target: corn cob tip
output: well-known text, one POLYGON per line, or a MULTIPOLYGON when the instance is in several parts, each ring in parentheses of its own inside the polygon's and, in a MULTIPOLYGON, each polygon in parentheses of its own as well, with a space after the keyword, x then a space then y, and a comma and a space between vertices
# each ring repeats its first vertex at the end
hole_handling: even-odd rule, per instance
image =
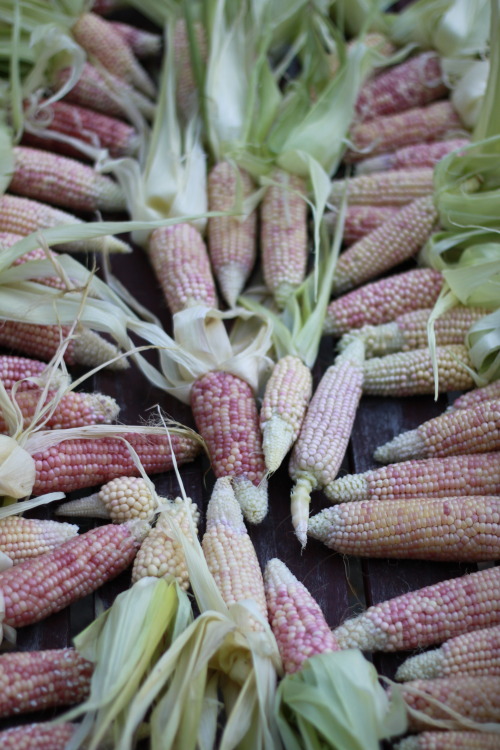
POLYGON ((334 507, 324 509, 324 510, 309 518, 307 533, 311 537, 322 542, 327 543, 328 539, 328 532, 334 527, 336 515, 336 508, 334 507))
MULTIPOLYGON (((77 329, 78 333, 74 340, 74 358, 76 363, 90 367, 103 364, 115 358, 120 352, 116 346, 103 338, 98 333, 82 326, 77 329)), ((106 366, 111 370, 120 371, 129 367, 128 361, 124 356, 106 366)))
POLYGON ((285 457, 291 448, 294 440, 295 431, 293 425, 278 414, 273 414, 269 420, 267 420, 262 429, 263 437, 262 445, 268 474, 275 472, 281 465, 285 457))
POLYGON ((249 479, 239 476, 232 477, 234 492, 245 518, 248 522, 254 524, 258 524, 266 517, 268 510, 268 501, 267 478, 261 480, 258 486, 254 485, 249 479))
POLYGON ((310 494, 317 484, 316 481, 312 475, 306 475, 298 478, 291 494, 291 509, 292 521, 296 535, 303 549, 306 545, 307 539, 309 514, 310 494))
POLYGON ((123 526, 126 526, 130 533, 136 540, 139 544, 142 543, 150 531, 151 527, 150 523, 146 520, 142 519, 134 519, 129 521, 124 522, 123 526))
POLYGON ((85 394, 85 402, 92 410, 96 416, 96 422, 107 424, 111 424, 117 417, 120 411, 120 407, 116 400, 110 396, 99 393, 93 393, 89 394, 85 394))
POLYGON ((228 263, 217 269, 217 280, 223 297, 230 308, 235 307, 239 296, 244 288, 246 279, 248 275, 245 270, 240 264, 234 263, 228 263))
POLYGON ((443 659, 442 651, 438 648, 407 659, 400 665, 396 672, 395 679, 401 682, 417 679, 434 679, 440 677, 440 665, 443 659))
POLYGON ((420 750, 420 743, 419 736, 418 735, 414 736, 408 737, 402 740, 395 745, 396 750, 420 750))
POLYGON ((110 519, 110 513, 100 498, 100 493, 93 493, 91 495, 61 504, 55 511, 55 516, 78 517, 89 517, 106 519, 110 519))
POLYGON ((274 292, 274 296, 276 303, 281 310, 285 307, 288 300, 295 292, 299 285, 297 284, 292 284, 288 282, 282 282, 274 292))
POLYGON ((395 437, 394 439, 377 448, 374 453, 374 459, 379 462, 385 464, 389 464, 414 459, 425 459, 428 453, 424 441, 417 430, 411 430, 395 437))
POLYGON ((241 507, 236 497, 235 490, 233 486, 234 478, 226 476, 217 479, 213 489, 206 513, 206 522, 207 528, 215 524, 219 523, 222 519, 226 521, 231 528, 240 531, 246 531, 241 507))
POLYGON ((330 501, 338 503, 356 501, 362 500, 367 498, 369 487, 368 482, 363 474, 357 474, 355 475, 349 475, 335 480, 324 487, 323 491, 330 501))

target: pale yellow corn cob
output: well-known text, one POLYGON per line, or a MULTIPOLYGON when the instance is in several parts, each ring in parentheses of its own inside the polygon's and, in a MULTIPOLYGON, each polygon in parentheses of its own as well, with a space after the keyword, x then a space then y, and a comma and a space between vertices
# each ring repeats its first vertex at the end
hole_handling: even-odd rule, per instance
POLYGON ((347 183, 347 198, 350 205, 397 206, 402 206, 419 198, 430 196, 433 190, 433 168, 422 168, 420 169, 393 170, 354 177, 347 179, 337 179, 332 182, 329 199, 334 203, 339 203, 346 191, 346 181, 347 183))
POLYGON ((50 551, 78 533, 78 525, 47 520, 29 519, 14 515, 0 520, 0 550, 9 557, 15 565, 50 551))
POLYGON ((99 492, 86 497, 65 503, 58 507, 56 514, 66 516, 87 516, 108 519, 115 523, 121 523, 136 518, 148 520, 153 519, 157 506, 157 502, 144 479, 140 477, 128 477, 124 476, 113 479, 102 486, 99 492))
POLYGON ((474 731, 429 731, 420 733, 408 737, 396 744, 396 750, 500 750, 500 734, 474 731))

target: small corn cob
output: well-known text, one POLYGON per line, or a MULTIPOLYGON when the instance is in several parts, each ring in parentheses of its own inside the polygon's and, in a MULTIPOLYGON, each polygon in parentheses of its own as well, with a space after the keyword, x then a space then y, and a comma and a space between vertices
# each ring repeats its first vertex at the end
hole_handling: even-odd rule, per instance
MULTIPOLYGON (((354 204, 347 207, 343 233, 343 241, 345 245, 350 245, 357 241, 377 228, 383 223, 391 218, 400 210, 401 206, 358 205, 354 204)), ((336 219, 336 215, 333 211, 329 216, 336 219)))
POLYGON ((324 333, 338 336, 368 324, 377 325, 390 321, 403 313, 433 305, 437 299, 443 284, 443 277, 439 271, 425 268, 407 271, 370 283, 350 292, 331 302, 327 310, 324 326, 324 333))
MULTIPOLYGON (((250 600, 255 603, 263 618, 267 621, 266 600, 262 575, 256 552, 245 526, 240 506, 235 496, 229 477, 220 477, 216 482, 207 509, 206 530, 202 540, 202 546, 209 570, 214 578, 224 601, 228 607, 244 600, 250 600)), ((253 629, 261 629, 261 625, 253 621, 253 629)))
POLYGON ((476 676, 489 676, 500 675, 500 624, 493 627, 461 635, 447 641, 438 649, 428 651, 409 658, 401 664, 396 673, 396 680, 405 681, 416 679, 431 679, 458 676, 465 674, 476 676))
POLYGON ((343 159, 348 162, 359 161, 368 155, 373 156, 382 153, 396 150, 402 147, 417 143, 456 136, 463 133, 463 126, 451 102, 447 100, 422 107, 411 108, 399 114, 380 116, 371 120, 352 126, 350 133, 350 140, 353 145, 352 149, 347 151, 343 159))
POLYGON ((455 150, 465 146, 470 142, 465 139, 450 139, 440 141, 419 143, 401 148, 393 152, 384 153, 372 158, 366 159, 358 163, 356 167, 356 175, 362 175, 375 172, 413 168, 433 167, 445 156, 455 150))
POLYGON ((246 381, 230 373, 222 371, 214 371, 207 373, 195 381, 191 391, 190 401, 197 429, 206 442, 215 477, 232 477, 235 494, 246 518, 251 523, 259 523, 266 516, 268 507, 266 470, 256 402, 252 390, 246 381))
MULTIPOLYGON (((97 393, 93 394, 80 392, 70 391, 59 399, 56 407, 44 423, 44 429, 61 429, 93 424, 111 424, 117 417, 119 410, 117 402, 111 397, 97 393)), ((34 390, 29 390, 17 394, 15 399, 23 415, 25 429, 32 421, 42 392, 34 390)), ((8 433, 7 424, 0 409, 0 433, 8 433)), ((54 395, 50 391, 44 403, 54 395)))
POLYGON ((299 670, 305 660, 316 654, 338 650, 338 646, 319 606, 308 590, 279 559, 275 558, 267 562, 264 577, 264 581, 269 620, 278 645, 285 673, 293 673, 299 670))
MULTIPOLYGON (((197 99, 197 86, 191 61, 191 53, 186 22, 184 18, 180 18, 176 21, 174 35, 174 57, 177 77, 176 84, 176 101, 178 109, 184 120, 188 120, 196 105, 197 99)), ((202 23, 194 22, 193 28, 202 62, 205 63, 208 57, 208 49, 205 29, 202 23)))
POLYGON ((148 253, 151 264, 159 281, 168 306, 172 314, 193 305, 205 305, 209 307, 217 307, 217 297, 206 246, 199 232, 191 225, 184 223, 154 229, 149 241, 148 253))
POLYGON ((384 115, 392 115, 416 107, 421 107, 436 99, 442 98, 448 90, 444 83, 440 57, 434 52, 424 52, 405 61, 383 72, 366 82, 361 90, 356 103, 356 112, 358 120, 366 121, 384 115))
POLYGON ((79 532, 77 525, 48 520, 28 519, 16 515, 0 519, 0 550, 11 558, 13 566, 50 551, 74 536, 79 532))
POLYGON ((500 555, 500 498, 480 496, 451 498, 421 498, 366 501, 340 504, 323 510, 309 520, 309 535, 339 553, 364 557, 404 558, 410 559, 477 562, 497 559, 500 555))
MULTIPOLYGON (((30 199, 6 194, 0 197, 0 231, 16 233, 25 236, 39 229, 49 228, 65 224, 73 225, 82 223, 81 220, 61 210, 30 199)), ((107 236, 86 240, 76 241, 66 244, 59 244, 58 249, 68 250, 72 252, 130 252, 130 246, 113 236, 107 236)))
MULTIPOLYGON (((73 490, 102 484, 116 477, 138 475, 138 470, 126 445, 124 439, 135 449, 147 474, 165 472, 173 467, 170 445, 167 436, 159 435, 148 435, 130 432, 123 434, 121 438, 68 439, 44 451, 33 454, 36 467, 36 481, 32 491, 33 496, 55 491, 69 492, 73 490)), ((193 460, 199 452, 200 446, 196 440, 188 435, 171 434, 171 440, 177 463, 182 464, 193 460)))
POLYGON ((305 275, 307 259, 307 204, 302 196, 306 193, 303 179, 280 170, 275 170, 271 179, 278 184, 269 186, 261 205, 261 229, 262 267, 265 283, 274 296, 278 305, 283 308, 291 292, 301 284, 305 275))
POLYGON ((62 609, 92 592, 127 568, 131 564, 139 546, 139 541, 146 533, 147 522, 135 521, 125 524, 110 524, 98 527, 67 541, 52 551, 8 569, 0 573, 0 591, 4 604, 3 625, 15 628, 35 623, 62 609))
POLYGON ((126 207, 125 197, 120 186, 108 177, 97 172, 90 167, 76 160, 46 151, 23 146, 18 146, 13 148, 14 160, 14 170, 9 188, 13 193, 79 211, 88 212, 99 210, 108 211, 123 211, 126 207))
POLYGON ((364 352, 362 343, 356 341, 345 350, 325 372, 311 400, 298 437, 293 449, 289 466, 289 473, 295 484, 292 490, 291 501, 292 522, 297 536, 303 548, 307 540, 308 513, 311 490, 323 487, 335 479, 346 451, 362 390, 364 352))
POLYGON ((263 437, 263 449, 265 457, 266 466, 269 472, 273 472, 277 470, 299 435, 300 430, 312 393, 312 375, 310 370, 299 357, 288 355, 278 360, 266 385, 260 412, 260 425, 263 437))
MULTIPOLYGON (((24 381, 18 385, 18 392, 30 389, 36 389, 40 386, 23 379, 31 377, 39 377, 47 373, 47 363, 34 359, 10 355, 0 355, 0 379, 8 393, 17 381, 24 381)), ((60 371, 56 371, 51 374, 57 378, 52 381, 55 387, 61 383, 62 379, 60 371)))
POLYGON ((0 732, 0 745, 3 750, 64 750, 74 733, 76 725, 70 723, 54 724, 46 722, 40 723, 27 724, 20 726, 11 728, 0 732))
POLYGON ((448 720, 450 729, 460 730, 464 727, 456 717, 451 717, 444 707, 436 705, 434 701, 438 701, 446 707, 458 713, 461 718, 479 723, 494 722, 500 722, 500 680, 496 677, 475 677, 464 675, 432 680, 415 680, 402 684, 400 688, 408 707, 422 713, 417 717, 410 712, 409 719, 409 729, 414 731, 436 727, 432 721, 427 721, 423 714, 432 719, 448 720), (426 696, 433 699, 429 701, 426 696))
MULTIPOLYGON (((370 359, 365 362, 363 392, 370 395, 400 397, 434 393, 434 378, 431 358, 428 348, 424 348, 370 359)), ((437 347, 436 354, 439 376, 439 392, 471 389, 475 384, 465 366, 472 367, 466 346, 461 345, 437 347)))
POLYGON ((500 401, 482 402, 474 408, 447 412, 422 424, 417 428, 398 435, 392 440, 376 449, 374 456, 376 460, 382 463, 393 463, 399 460, 440 457, 462 454, 483 453, 500 450, 500 401))
POLYGON ((73 648, 65 648, 43 651, 5 653, 0 656, 0 717, 8 717, 17 714, 41 710, 51 707, 77 704, 86 699, 89 693, 90 681, 93 670, 93 664, 85 659, 73 648))
POLYGON ((59 506, 55 515, 90 517, 108 519, 115 523, 120 523, 137 518, 152 521, 157 508, 157 500, 152 494, 147 483, 140 477, 132 477, 122 476, 111 480, 101 487, 100 491, 89 496, 65 503, 59 506))
POLYGON ((410 736, 400 741, 395 747, 399 750, 500 750, 500 735, 497 733, 490 733, 474 731, 429 731, 410 736))
MULTIPOLYGON (((350 205, 391 206, 403 206, 417 199, 431 196, 433 189, 433 169, 427 167, 419 169, 392 170, 357 176, 347 179, 347 197, 350 205)), ((346 179, 334 179, 331 184, 329 199, 335 204, 339 203, 345 191, 346 179)))
MULTIPOLYGON (((242 220, 237 216, 224 216, 209 218, 208 223, 209 251, 212 264, 222 295, 230 307, 234 307, 237 299, 243 289, 255 262, 256 254, 256 231, 257 213, 255 209, 248 217, 242 220)), ((208 198, 210 211, 231 211, 237 203, 238 197, 241 201, 250 195, 253 189, 252 180, 246 172, 239 170, 228 162, 224 161, 216 164, 208 174, 208 198)))
POLYGON ((452 407, 454 409, 464 409, 471 408, 485 401, 500 400, 500 379, 480 388, 475 388, 459 397, 453 402, 452 407))
POLYGON ((150 32, 125 23, 111 20, 110 25, 121 37, 129 46, 134 54, 139 58, 156 55, 160 52, 162 44, 162 39, 161 35, 150 32))
POLYGON ((342 293, 371 279, 415 255, 430 235, 439 217, 431 195, 416 200, 401 209, 397 214, 360 240, 340 255, 336 268, 332 288, 332 294, 342 293))
POLYGON ((182 546, 173 538, 170 530, 169 519, 175 519, 181 530, 189 541, 193 541, 191 529, 196 529, 199 521, 199 512, 197 506, 190 499, 188 507, 180 497, 168 502, 168 508, 160 513, 156 526, 148 534, 137 553, 132 570, 132 583, 144 577, 148 576, 169 578, 174 577, 181 588, 186 591, 189 586, 189 575, 182 546))
MULTIPOLYGON (((367 358, 375 356, 381 356, 391 353, 425 348, 428 344, 427 322, 433 309, 427 308, 402 314, 389 323, 378 326, 364 326, 354 333, 346 336, 343 345, 347 344, 350 340, 352 335, 360 336, 364 341, 367 358)), ((486 309, 477 307, 457 306, 446 312, 437 319, 434 326, 437 346, 445 346, 464 343, 466 335, 472 325, 488 313, 486 309)))
POLYGON ((323 491, 330 500, 336 502, 347 502, 373 499, 388 500, 418 497, 447 497, 463 495, 500 495, 500 452, 489 453, 453 456, 420 460, 414 460, 388 465, 362 473, 347 476, 337 479, 325 487, 323 491))
POLYGON ((81 14, 71 30, 76 42, 91 56, 96 58, 106 69, 116 76, 125 80, 144 93, 150 96, 154 96, 155 88, 149 76, 139 63, 128 45, 110 23, 96 14, 90 12, 81 14))
POLYGON ((370 607, 360 615, 346 621, 333 632, 341 648, 359 648, 364 651, 388 651, 409 650, 443 642, 456 636, 500 624, 500 567, 490 567, 484 570, 441 582, 402 595, 370 607))

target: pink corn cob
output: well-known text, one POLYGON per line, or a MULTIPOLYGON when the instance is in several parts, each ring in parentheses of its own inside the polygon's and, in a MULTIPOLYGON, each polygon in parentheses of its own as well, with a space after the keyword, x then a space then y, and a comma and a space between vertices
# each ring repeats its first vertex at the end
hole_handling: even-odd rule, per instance
POLYGON ((33 723, 11 728, 0 732, 0 745, 3 750, 35 750, 64 750, 73 735, 76 725, 69 723, 58 724, 42 723, 33 723))
MULTIPOLYGON (((127 440, 138 454, 145 471, 149 474, 164 472, 169 470, 173 467, 170 447, 167 436, 142 434, 132 432, 123 434, 121 438, 68 439, 42 452, 32 453, 36 466, 36 481, 32 491, 33 496, 55 491, 66 492, 100 484, 121 476, 137 476, 139 472, 123 439, 127 440)), ((182 464, 194 459, 200 450, 200 443, 190 436, 172 433, 171 440, 177 463, 182 464)))
POLYGON ((129 46, 134 54, 140 58, 155 55, 159 53, 162 45, 162 40, 161 35, 146 31, 146 30, 124 23, 116 21, 111 21, 110 25, 121 37, 129 46))
POLYGON ((473 562, 495 560, 500 556, 500 498, 480 496, 452 498, 408 498, 388 500, 372 500, 350 503, 343 503, 325 509, 310 519, 308 533, 338 553, 366 557, 374 557, 473 562))
MULTIPOLYGON (((196 106, 198 94, 191 59, 191 53, 186 23, 184 18, 178 18, 175 24, 174 41, 174 57, 177 77, 176 84, 176 104, 184 120, 188 119, 196 106)), ((208 51, 206 33, 203 24, 195 21, 193 28, 201 59, 205 63, 208 57, 208 51)))
POLYGON ((429 731, 413 735, 402 740, 395 747, 399 750, 500 750, 500 734, 472 731, 429 731))
POLYGON ((438 649, 428 651, 409 658, 397 669, 396 679, 402 681, 417 679, 433 679, 447 677, 460 676, 464 674, 475 676, 500 676, 500 625, 461 635, 447 641, 438 649))
POLYGON ((368 155, 373 156, 382 153, 396 150, 402 147, 417 143, 450 137, 463 132, 463 126, 450 100, 440 101, 424 107, 417 107, 407 110, 400 114, 380 116, 367 122, 355 125, 351 128, 350 137, 353 147, 347 151, 344 157, 347 162, 359 161, 368 155))
POLYGON ((421 107, 436 99, 443 97, 448 90, 444 83, 440 58, 435 52, 424 52, 401 63, 381 73, 364 84, 356 102, 356 113, 359 120, 371 120, 380 116, 394 114, 416 107, 421 107))
POLYGON ((362 343, 355 341, 336 359, 334 364, 328 368, 311 400, 297 440, 294 446, 289 466, 289 474, 295 482, 291 497, 292 522, 299 541, 305 546, 307 539, 308 511, 311 491, 326 485, 336 477, 348 445, 358 405, 362 392, 363 370, 362 365, 364 354, 362 343))
POLYGON ((0 717, 7 717, 21 713, 27 713, 57 706, 65 706, 79 703, 86 699, 89 693, 90 681, 93 670, 93 664, 85 659, 74 648, 53 649, 55 650, 7 653, 0 655, 0 717))
POLYGON ((193 305, 204 305, 208 307, 217 307, 216 291, 206 247, 200 233, 192 225, 181 223, 154 230, 150 238, 148 252, 151 264, 159 281, 168 306, 172 314, 193 305))
POLYGON ((343 241, 345 245, 350 245, 359 240, 377 228, 383 223, 391 218, 400 210, 400 206, 356 205, 348 206, 344 226, 343 241))
POLYGON ((378 325, 392 320, 400 314, 425 307, 431 307, 437 299, 442 288, 443 280, 441 273, 433 269, 416 269, 393 275, 378 281, 372 282, 346 294, 331 302, 327 310, 324 326, 324 333, 338 336, 367 324, 378 325))
MULTIPOLYGON (((224 216, 209 218, 208 223, 209 250, 214 272, 223 296, 230 307, 234 307, 237 299, 243 289, 255 262, 256 254, 256 230, 257 214, 255 210, 245 219, 237 216, 224 216)), ((226 161, 215 164, 208 176, 209 211, 231 211, 237 203, 238 199, 242 200, 250 195, 253 189, 252 180, 246 172, 237 169, 226 161)))
POLYGON ((47 520, 29 519, 18 516, 10 516, 0 520, 0 550, 12 560, 13 566, 27 560, 49 552, 78 533, 78 526, 71 524, 47 520))
POLYGON ((452 139, 440 141, 419 143, 412 145, 359 162, 356 168, 356 176, 380 171, 416 168, 434 167, 443 157, 455 150, 465 146, 470 142, 465 139, 452 139))
POLYGON ((393 217, 341 254, 337 263, 332 289, 332 293, 337 294, 344 292, 367 281, 410 258, 417 253, 435 227, 438 217, 432 196, 415 200, 403 208, 393 217))
POLYGON ((500 624, 500 567, 491 567, 484 570, 441 582, 394 598, 370 607, 360 615, 345 622, 333 631, 341 648, 359 648, 364 651, 388 651, 409 650, 443 642, 458 635, 500 624))
MULTIPOLYGON (((47 368, 47 363, 34 359, 10 355, 0 355, 0 379, 8 393, 14 384, 22 379, 24 381, 18 385, 18 392, 30 389, 36 389, 40 386, 23 379, 31 377, 41 377, 47 368)), ((61 381, 61 377, 55 371, 56 380, 52 381, 56 387, 61 381)))
POLYGON ((464 394, 455 400, 452 405, 452 409, 463 409, 472 408, 485 401, 489 401, 500 400, 500 380, 497 380, 481 388, 476 388, 464 394))
POLYGON ((473 408, 447 412, 422 424, 417 428, 401 434, 376 450, 374 454, 375 459, 383 463, 393 463, 400 460, 439 457, 461 454, 482 453, 500 450, 500 401, 486 401, 473 408))
POLYGON ((390 500, 417 497, 447 497, 463 495, 500 495, 500 452, 489 453, 453 456, 420 460, 414 460, 393 464, 359 474, 350 475, 335 480, 325 487, 323 491, 330 500, 336 502, 347 502, 374 499, 390 500))
POLYGON ((267 490, 266 469, 263 452, 258 413, 254 395, 248 383, 231 373, 220 371, 207 372, 195 382, 191 391, 190 402, 197 428, 207 445, 215 477, 231 476, 233 480, 234 491, 247 520, 252 523, 259 523, 267 514, 267 490))
POLYGON ((293 673, 300 669, 304 661, 315 654, 339 650, 339 648, 318 604, 304 585, 300 583, 283 562, 275 557, 266 564, 264 579, 269 620, 278 645, 285 673, 293 673))
POLYGON ((269 472, 276 471, 295 442, 299 434, 312 393, 312 375, 310 370, 299 357, 289 355, 278 360, 266 385, 260 412, 260 425, 263 437, 262 442, 266 465, 269 472))
POLYGON ((430 196, 433 191, 433 168, 426 167, 418 169, 410 169, 392 170, 355 176, 348 179, 336 179, 332 181, 329 197, 333 204, 338 204, 346 191, 349 204, 354 205, 387 206, 393 207, 397 205, 401 207, 417 199, 430 196))

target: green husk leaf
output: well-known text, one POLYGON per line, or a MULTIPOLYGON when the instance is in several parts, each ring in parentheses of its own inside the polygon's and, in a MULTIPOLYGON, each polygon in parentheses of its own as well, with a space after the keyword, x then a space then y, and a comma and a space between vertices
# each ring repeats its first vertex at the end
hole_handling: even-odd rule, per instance
POLYGON ((385 31, 387 24, 386 14, 383 13, 391 3, 391 0, 337 0, 333 6, 333 15, 339 27, 345 30, 349 36, 360 36, 365 30, 376 31, 385 31))
POLYGON ((491 314, 484 317, 471 327, 466 337, 470 357, 477 372, 486 382, 491 382, 500 378, 500 311, 497 310, 491 314))

